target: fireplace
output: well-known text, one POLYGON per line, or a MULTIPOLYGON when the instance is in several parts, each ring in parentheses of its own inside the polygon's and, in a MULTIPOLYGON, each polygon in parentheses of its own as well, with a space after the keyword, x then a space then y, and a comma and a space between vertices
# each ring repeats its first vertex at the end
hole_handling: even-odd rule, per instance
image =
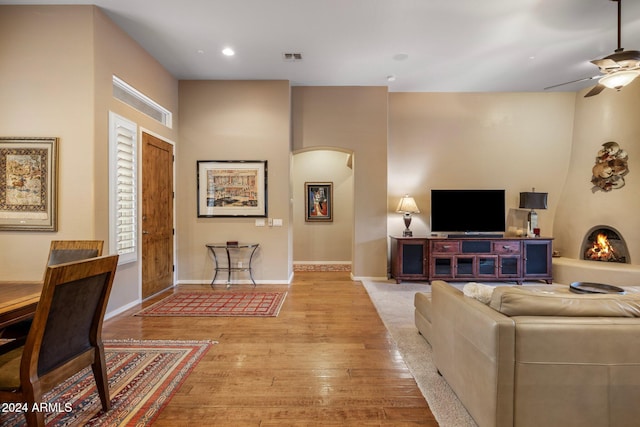
POLYGON ((581 253, 582 259, 590 261, 605 262, 630 263, 630 258, 626 244, 620 233, 612 227, 600 225, 591 229, 586 235, 583 241, 581 253))

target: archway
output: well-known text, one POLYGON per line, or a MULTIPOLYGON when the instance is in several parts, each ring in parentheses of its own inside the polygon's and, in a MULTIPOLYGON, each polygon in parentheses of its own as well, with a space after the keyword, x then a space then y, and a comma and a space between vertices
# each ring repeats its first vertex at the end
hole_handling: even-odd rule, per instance
POLYGON ((292 158, 291 177, 292 186, 293 250, 293 271, 351 271, 353 255, 354 217, 354 187, 353 152, 333 147, 315 147, 294 152, 292 158), (316 220, 308 214, 308 210, 305 184, 315 184, 330 184, 331 192, 332 214, 330 220, 316 220))

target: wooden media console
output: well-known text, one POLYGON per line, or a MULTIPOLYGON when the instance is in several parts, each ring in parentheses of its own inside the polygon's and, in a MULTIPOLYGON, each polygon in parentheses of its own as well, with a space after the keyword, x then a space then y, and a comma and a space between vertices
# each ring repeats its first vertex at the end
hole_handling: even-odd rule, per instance
POLYGON ((552 238, 488 237, 400 237, 391 236, 391 276, 399 283, 403 280, 415 280, 430 281, 434 280, 461 281, 479 280, 484 281, 512 281, 520 284, 524 281, 542 280, 548 283, 552 281, 552 238))

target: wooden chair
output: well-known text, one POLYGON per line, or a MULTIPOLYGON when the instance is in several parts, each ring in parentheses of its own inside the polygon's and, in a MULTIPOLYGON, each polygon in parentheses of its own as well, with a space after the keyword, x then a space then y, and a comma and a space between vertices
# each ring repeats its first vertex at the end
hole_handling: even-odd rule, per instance
MULTIPOLYGON (((0 402, 25 402, 29 409, 42 402, 42 395, 64 380, 88 366, 92 368, 102 406, 105 411, 110 408, 110 402, 103 346, 101 335, 103 320, 117 266, 118 254, 61 264, 47 267, 42 295, 37 307, 33 322, 24 346, 0 356, 0 402)), ((29 411, 25 413, 28 426, 44 426, 45 413, 29 411)))
POLYGON ((48 256, 47 266, 84 259, 102 256, 104 241, 100 240, 53 240, 50 245, 49 258, 48 256))

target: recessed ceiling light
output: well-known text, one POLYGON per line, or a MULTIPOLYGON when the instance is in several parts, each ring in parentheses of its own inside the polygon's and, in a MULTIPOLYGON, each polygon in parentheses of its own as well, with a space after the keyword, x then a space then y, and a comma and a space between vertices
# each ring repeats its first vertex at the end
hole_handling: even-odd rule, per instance
POLYGON ((235 51, 231 48, 229 47, 227 47, 222 50, 223 55, 228 56, 233 56, 235 55, 235 51))
POLYGON ((396 80, 396 76, 394 75, 388 75, 386 78, 388 82, 394 82, 396 80))

